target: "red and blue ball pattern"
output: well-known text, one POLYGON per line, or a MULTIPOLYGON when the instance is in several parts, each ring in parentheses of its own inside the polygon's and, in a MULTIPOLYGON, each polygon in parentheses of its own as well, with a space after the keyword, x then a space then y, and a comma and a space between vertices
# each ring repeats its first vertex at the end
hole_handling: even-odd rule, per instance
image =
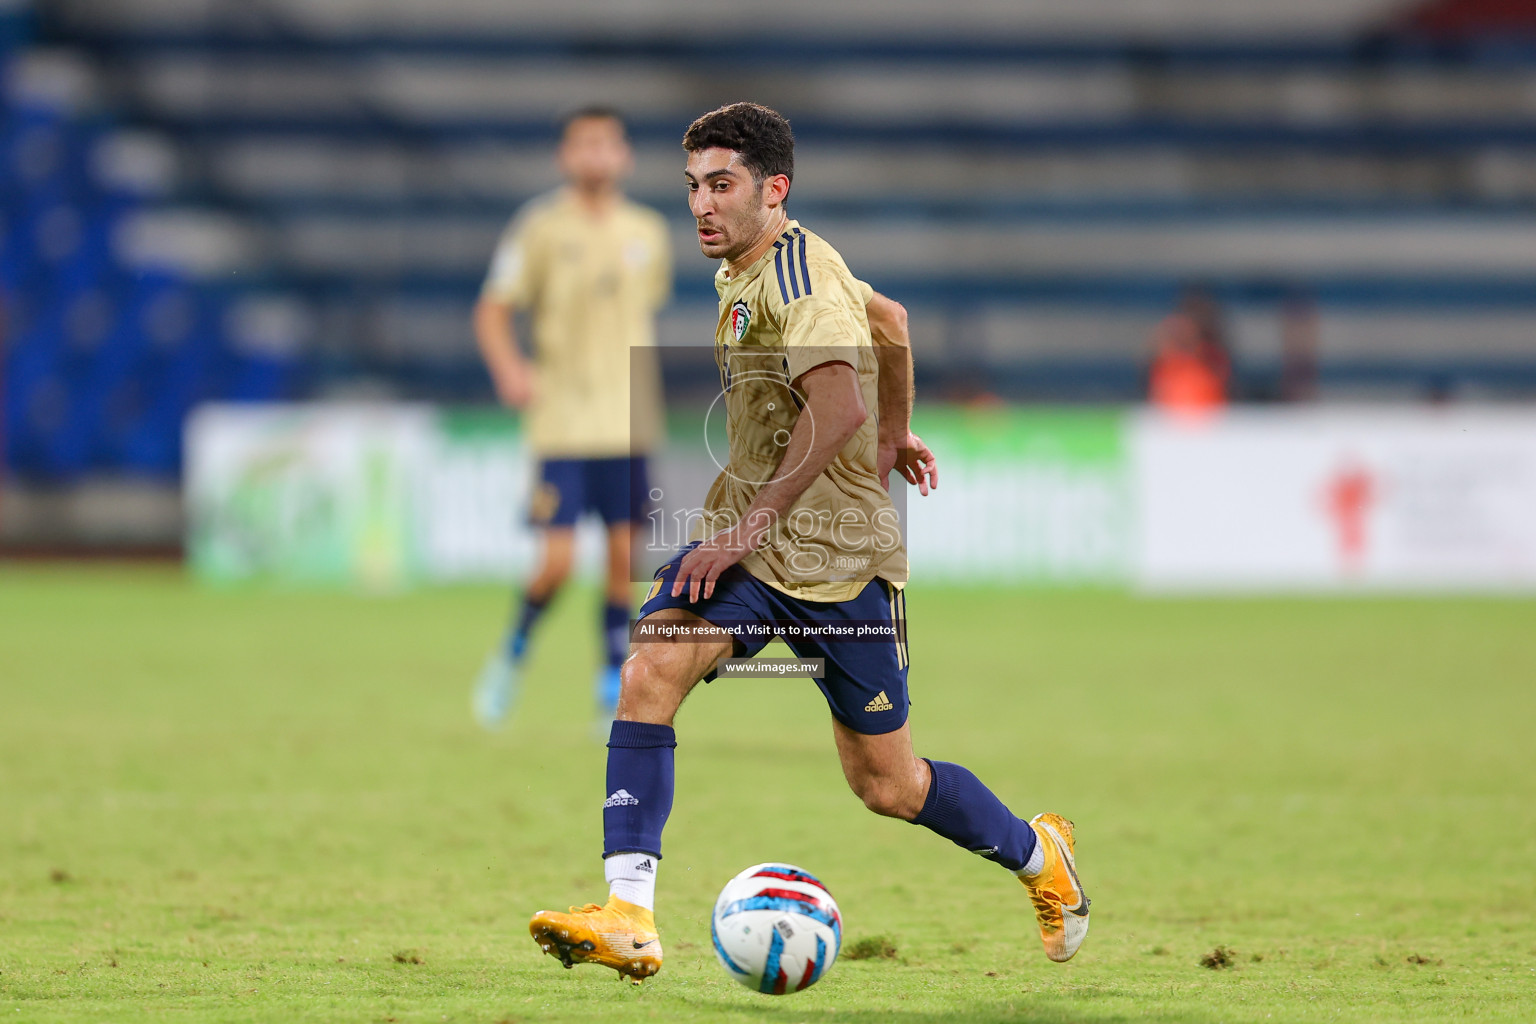
POLYGON ((761 993, 774 995, 803 990, 818 981, 834 963, 841 947, 842 921, 836 901, 816 877, 796 866, 780 863, 763 863, 746 869, 727 883, 716 902, 711 928, 714 950, 723 968, 738 982, 761 993))

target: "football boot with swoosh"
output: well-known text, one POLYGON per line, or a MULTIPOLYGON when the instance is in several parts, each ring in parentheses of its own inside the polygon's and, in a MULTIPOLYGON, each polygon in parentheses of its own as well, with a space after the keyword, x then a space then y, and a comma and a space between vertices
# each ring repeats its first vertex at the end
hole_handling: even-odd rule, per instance
POLYGON ((1029 821, 1044 852, 1044 865, 1037 875, 1018 875, 1032 902, 1047 956, 1053 961, 1064 962, 1071 959, 1081 946, 1088 932, 1090 901, 1079 880, 1075 866, 1075 843, 1073 823, 1055 813, 1041 813, 1029 821))
POLYGON ((606 905, 588 904, 580 908, 571 907, 569 912, 539 911, 530 920, 530 934, 544 952, 559 959, 564 967, 571 968, 577 963, 593 963, 612 968, 635 985, 657 973, 662 967, 663 953, 652 910, 611 897, 606 905))

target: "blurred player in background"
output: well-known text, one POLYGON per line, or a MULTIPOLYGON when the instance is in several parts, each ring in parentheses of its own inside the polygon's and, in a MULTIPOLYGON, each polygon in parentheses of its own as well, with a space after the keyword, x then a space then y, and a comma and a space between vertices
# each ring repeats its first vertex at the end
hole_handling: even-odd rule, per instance
POLYGON ((510 631, 483 668, 475 689, 475 716, 487 729, 499 726, 509 714, 532 633, 544 611, 568 577, 575 558, 575 524, 587 512, 599 516, 606 529, 606 584, 600 636, 605 658, 595 686, 598 718, 611 719, 619 694, 619 668, 627 651, 631 590, 632 525, 642 518, 649 488, 645 454, 655 441, 660 419, 660 386, 647 352, 654 346, 654 318, 671 294, 671 261, 666 223, 659 214, 628 199, 620 189, 634 162, 621 115, 608 108, 585 108, 566 119, 557 155, 565 186, 531 202, 514 217, 498 245, 474 313, 475 336, 501 403, 522 412, 525 439, 539 466, 529 519, 541 534, 539 565, 525 588, 510 631), (520 351, 512 317, 518 311, 531 316, 534 355, 531 360, 520 351))

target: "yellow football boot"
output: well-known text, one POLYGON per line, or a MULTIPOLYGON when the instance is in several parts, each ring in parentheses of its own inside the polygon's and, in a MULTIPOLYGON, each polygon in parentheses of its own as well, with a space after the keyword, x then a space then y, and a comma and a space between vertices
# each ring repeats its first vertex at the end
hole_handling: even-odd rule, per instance
POLYGON ((613 968, 636 985, 661 970, 663 954, 652 910, 611 897, 606 905, 588 904, 580 908, 571 907, 569 913, 539 911, 530 920, 530 934, 544 952, 558 958, 564 967, 571 968, 577 963, 594 963, 613 968))
POLYGON ((1018 876, 1028 893, 1034 907, 1047 956, 1053 961, 1066 962, 1077 952, 1088 932, 1090 902, 1075 871, 1073 823, 1053 813, 1041 813, 1029 821, 1044 852, 1044 866, 1038 874, 1018 876))

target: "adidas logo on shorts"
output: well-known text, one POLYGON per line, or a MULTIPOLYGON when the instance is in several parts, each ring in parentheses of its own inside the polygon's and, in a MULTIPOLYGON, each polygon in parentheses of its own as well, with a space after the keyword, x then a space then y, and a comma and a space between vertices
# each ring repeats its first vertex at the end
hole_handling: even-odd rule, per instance
POLYGON ((894 706, 883 689, 863 708, 867 712, 877 712, 893 710, 894 706))
POLYGON ((621 788, 616 791, 605 800, 603 805, 604 809, 622 806, 638 805, 640 801, 627 792, 627 790, 621 788))

